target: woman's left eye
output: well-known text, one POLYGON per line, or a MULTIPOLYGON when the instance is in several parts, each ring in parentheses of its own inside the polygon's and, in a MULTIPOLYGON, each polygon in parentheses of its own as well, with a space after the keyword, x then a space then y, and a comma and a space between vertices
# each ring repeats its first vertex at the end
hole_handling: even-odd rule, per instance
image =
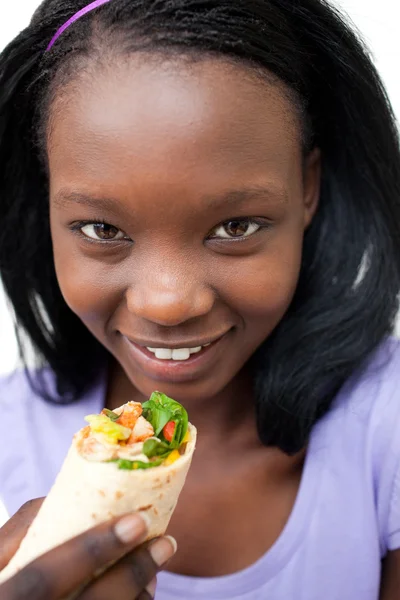
POLYGON ((94 240, 98 241, 117 240, 125 239, 126 237, 125 233, 116 227, 105 223, 91 223, 80 227, 80 231, 87 237, 94 240))
POLYGON ((241 239, 249 237, 261 229, 262 225, 256 222, 254 219, 247 218, 245 219, 233 219, 225 222, 215 228, 208 237, 212 239, 241 239))

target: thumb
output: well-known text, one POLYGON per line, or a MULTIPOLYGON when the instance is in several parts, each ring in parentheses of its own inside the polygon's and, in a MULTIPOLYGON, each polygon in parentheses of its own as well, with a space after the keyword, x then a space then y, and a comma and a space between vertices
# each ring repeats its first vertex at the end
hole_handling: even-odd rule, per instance
POLYGON ((5 567, 16 552, 30 525, 34 519, 44 499, 42 498, 27 502, 21 508, 0 530, 0 571, 5 567))

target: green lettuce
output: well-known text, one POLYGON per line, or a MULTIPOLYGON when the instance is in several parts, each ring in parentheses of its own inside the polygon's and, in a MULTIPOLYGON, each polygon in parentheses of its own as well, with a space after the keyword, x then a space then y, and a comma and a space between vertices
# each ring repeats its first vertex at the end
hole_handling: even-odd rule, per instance
MULTIPOLYGON (((159 392, 154 392, 148 401, 142 404, 143 416, 153 427, 155 436, 146 440, 143 446, 143 454, 150 459, 150 462, 124 459, 117 459, 110 461, 117 464, 119 469, 126 470, 146 469, 158 466, 170 455, 172 451, 180 448, 188 430, 188 416, 184 407, 174 400, 159 392), (175 424, 174 434, 171 441, 166 440, 163 434, 164 426, 172 420, 175 424)), ((90 423, 93 430, 98 431, 110 437, 114 437, 115 441, 122 439, 128 430, 115 422, 120 416, 105 408, 104 414, 96 418, 91 416, 87 419, 90 423)))
POLYGON ((111 421, 115 422, 121 415, 118 414, 106 408, 102 411, 111 421))
POLYGON ((164 459, 155 460, 157 461, 145 462, 136 460, 122 459, 115 459, 109 462, 115 462, 119 470, 142 470, 151 468, 156 467, 161 465, 164 459))
POLYGON ((143 449, 143 454, 149 458, 160 457, 164 459, 171 453, 173 449, 169 443, 160 440, 156 438, 150 438, 144 442, 143 449))
POLYGON ((188 416, 184 407, 174 400, 159 392, 154 392, 148 401, 142 404, 144 418, 152 424, 154 430, 155 436, 160 438, 160 441, 168 445, 168 448, 171 450, 179 448, 183 441, 188 429, 188 416), (169 421, 175 421, 175 429, 173 438, 171 442, 166 441, 162 434, 162 430, 169 421))

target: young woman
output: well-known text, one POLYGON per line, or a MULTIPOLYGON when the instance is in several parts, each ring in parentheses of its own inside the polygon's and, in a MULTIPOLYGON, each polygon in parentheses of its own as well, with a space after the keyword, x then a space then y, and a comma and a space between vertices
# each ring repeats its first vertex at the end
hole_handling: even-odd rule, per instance
MULTIPOLYGON (((336 11, 322 0, 98 0, 86 6, 83 0, 44 0, 28 26, 0 56, 0 179, 1 199, 0 268, 20 332, 27 332, 45 366, 32 372, 19 373, 1 382, 2 424, 0 492, 12 514, 28 499, 47 494, 75 431, 81 427, 84 415, 131 400, 142 401, 157 389, 184 404, 199 433, 197 453, 169 532, 178 541, 178 552, 158 579, 156 600, 189 599, 368 600, 400 598, 400 398, 397 389, 400 349, 390 335, 398 306, 400 271, 400 164, 395 122, 382 85, 362 44, 336 11)), ((113 521, 50 553, 0 588, 0 599, 62 599, 112 560, 128 555, 90 585, 79 598, 147 598, 155 592, 154 573, 173 555, 174 543, 163 537, 152 546, 126 553, 143 540, 144 524, 134 515, 127 546, 116 541, 113 521)), ((2 532, 3 564, 12 556, 32 512, 26 509, 2 532)))

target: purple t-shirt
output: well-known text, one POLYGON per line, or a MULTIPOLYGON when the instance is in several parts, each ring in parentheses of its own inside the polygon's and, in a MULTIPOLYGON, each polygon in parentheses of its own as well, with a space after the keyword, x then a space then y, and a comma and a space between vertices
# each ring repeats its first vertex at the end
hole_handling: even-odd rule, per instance
MULTIPOLYGON (((400 343, 391 339, 384 344, 364 369, 346 383, 327 416, 314 428, 297 499, 291 515, 280 537, 269 551, 250 567, 232 575, 213 578, 196 578, 167 573, 160 574, 156 600, 233 600, 378 600, 381 558, 390 550, 400 548, 400 391, 397 384, 400 371, 400 343)), ((0 381, 1 435, 0 464, 0 495, 12 515, 27 499, 47 494, 54 480, 74 434, 83 424, 84 415, 102 410, 105 392, 105 378, 101 376, 89 393, 79 403, 65 407, 50 405, 34 395, 22 373, 0 381)))

